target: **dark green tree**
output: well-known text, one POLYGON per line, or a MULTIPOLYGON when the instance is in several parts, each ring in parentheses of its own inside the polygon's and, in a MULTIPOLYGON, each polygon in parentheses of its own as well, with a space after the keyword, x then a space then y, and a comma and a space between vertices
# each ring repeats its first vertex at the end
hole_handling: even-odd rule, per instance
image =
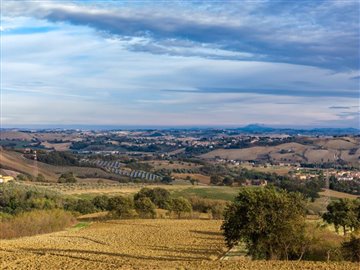
POLYGON ((179 219, 180 217, 181 219, 182 214, 189 213, 191 213, 192 209, 192 207, 189 201, 189 200, 186 199, 182 197, 178 197, 180 198, 176 198, 172 199, 171 206, 171 211, 175 213, 179 219))
POLYGON ((134 207, 133 199, 120 196, 116 196, 109 199, 108 208, 112 217, 121 218, 128 218, 132 216, 134 207))
POLYGON ((302 196, 297 193, 289 193, 284 190, 277 191, 273 188, 265 188, 251 189, 243 188, 240 191, 233 204, 229 205, 224 214, 224 221, 221 227, 228 247, 232 247, 240 242, 244 242, 250 255, 256 259, 264 258, 267 259, 291 259, 296 257, 303 253, 303 249, 305 238, 305 203, 302 196))
POLYGON ((169 209, 171 201, 171 199, 170 192, 163 188, 156 188, 152 189, 146 188, 142 188, 138 193, 134 195, 134 200, 136 201, 140 198, 144 197, 148 197, 158 208, 165 209, 169 209))
POLYGON ((46 180, 43 174, 38 174, 38 175, 36 179, 37 182, 46 182, 46 180))
POLYGON ((360 262, 360 238, 359 236, 351 235, 350 239, 349 240, 342 243, 342 253, 345 259, 348 260, 356 262, 360 262))
POLYGON ((61 174, 61 175, 58 180, 58 183, 76 183, 77 181, 77 180, 74 175, 73 172, 69 172, 65 173, 61 174))
POLYGON ((95 207, 100 210, 106 210, 108 207, 109 202, 109 198, 107 196, 103 195, 101 195, 94 197, 92 200, 92 202, 95 207))
POLYGON ((155 218, 156 216, 156 210, 155 212, 156 207, 154 203, 147 197, 142 197, 135 201, 135 209, 141 218, 155 218))
POLYGON ((211 175, 210 179, 210 183, 214 185, 217 185, 221 183, 221 179, 219 175, 211 175))
POLYGON ((346 199, 341 199, 331 202, 327 207, 327 212, 323 215, 323 219, 328 223, 334 225, 336 232, 338 232, 340 227, 342 227, 345 236, 349 229, 350 230, 358 229, 360 227, 359 210, 359 200, 352 200, 344 198, 346 199))
POLYGON ((169 184, 173 181, 172 177, 168 175, 164 176, 163 176, 161 180, 162 183, 169 184))

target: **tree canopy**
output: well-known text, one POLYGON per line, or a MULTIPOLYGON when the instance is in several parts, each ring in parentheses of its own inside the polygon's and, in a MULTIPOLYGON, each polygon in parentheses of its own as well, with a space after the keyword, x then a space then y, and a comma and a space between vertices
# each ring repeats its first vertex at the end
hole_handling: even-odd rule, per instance
POLYGON ((233 204, 229 205, 225 212, 222 227, 223 232, 228 247, 232 247, 240 242, 245 243, 249 253, 253 258, 278 259, 289 259, 297 257, 303 252, 302 248, 305 237, 305 209, 303 197, 297 193, 290 193, 284 190, 277 191, 273 188, 255 189, 245 189, 241 189, 233 204))

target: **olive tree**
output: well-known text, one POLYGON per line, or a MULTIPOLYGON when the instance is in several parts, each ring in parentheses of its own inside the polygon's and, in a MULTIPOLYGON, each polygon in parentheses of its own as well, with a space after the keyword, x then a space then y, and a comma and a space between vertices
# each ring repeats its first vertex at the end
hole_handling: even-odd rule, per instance
POLYGON ((260 188, 254 189, 242 188, 234 201, 226 210, 224 216, 224 221, 221 227, 228 247, 232 247, 243 241, 246 245, 249 255, 256 259, 288 259, 297 258, 304 254, 305 228, 305 203, 303 197, 297 193, 289 193, 283 189, 278 191, 273 188, 260 188))

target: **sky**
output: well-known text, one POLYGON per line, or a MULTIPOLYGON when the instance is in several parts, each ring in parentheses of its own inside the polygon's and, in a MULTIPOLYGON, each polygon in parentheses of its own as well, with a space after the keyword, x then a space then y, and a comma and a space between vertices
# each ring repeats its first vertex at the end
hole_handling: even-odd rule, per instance
POLYGON ((14 1, 9 0, 1 2, 1 127, 14 126, 45 125, 59 126, 63 125, 196 126, 242 126, 255 123, 270 126, 297 127, 359 127, 359 87, 360 79, 359 56, 359 1, 308 1, 139 1, 14 1))

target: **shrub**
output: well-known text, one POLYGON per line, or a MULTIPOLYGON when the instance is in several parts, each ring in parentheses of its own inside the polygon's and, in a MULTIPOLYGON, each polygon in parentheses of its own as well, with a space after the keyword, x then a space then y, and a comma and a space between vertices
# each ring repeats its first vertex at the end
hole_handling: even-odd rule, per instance
POLYGON ((192 207, 189 201, 186 199, 182 197, 178 197, 180 198, 176 198, 172 199, 171 204, 171 211, 175 213, 179 219, 182 215, 186 213, 191 213, 192 209, 192 207))
POLYGON ((116 196, 116 197, 109 198, 108 210, 110 211, 110 216, 116 218, 128 218, 133 216, 134 204, 132 199, 120 196, 116 196))
POLYGON ((14 183, 7 183, 2 185, 0 192, 0 212, 15 214, 36 209, 47 209, 58 208, 62 206, 63 199, 61 197, 58 193, 42 188, 36 187, 24 186, 14 183))
POLYGON ((207 199, 195 196, 193 196, 189 198, 189 202, 190 202, 194 211, 198 211, 204 213, 209 213, 213 219, 222 219, 227 203, 226 201, 220 200, 207 199))
POLYGON ((151 189, 147 188, 142 188, 138 193, 134 195, 134 199, 135 201, 143 197, 148 197, 158 208, 165 209, 170 209, 171 199, 170 193, 166 189, 160 188, 151 189))
POLYGON ((45 175, 39 174, 38 175, 36 179, 37 182, 46 182, 46 180, 44 176, 45 175))
POLYGON ((18 237, 34 235, 43 233, 47 233, 62 230, 76 222, 75 218, 68 212, 58 209, 52 210, 37 210, 30 212, 23 213, 6 220, 0 222, 0 239, 9 239, 18 237))
POLYGON ((77 180, 74 175, 73 172, 66 172, 68 173, 61 174, 61 175, 58 180, 58 183, 76 183, 77 181, 77 180))
POLYGON ((145 218, 155 218, 156 214, 155 209, 156 208, 155 204, 148 198, 146 196, 135 201, 135 208, 140 217, 145 218))
POLYGON ((98 209, 103 211, 108 209, 109 199, 108 197, 104 195, 100 195, 93 198, 92 201, 93 205, 98 209))
POLYGON ((345 259, 348 260, 355 262, 360 262, 360 237, 353 234, 352 234, 349 240, 342 243, 342 253, 345 259))

